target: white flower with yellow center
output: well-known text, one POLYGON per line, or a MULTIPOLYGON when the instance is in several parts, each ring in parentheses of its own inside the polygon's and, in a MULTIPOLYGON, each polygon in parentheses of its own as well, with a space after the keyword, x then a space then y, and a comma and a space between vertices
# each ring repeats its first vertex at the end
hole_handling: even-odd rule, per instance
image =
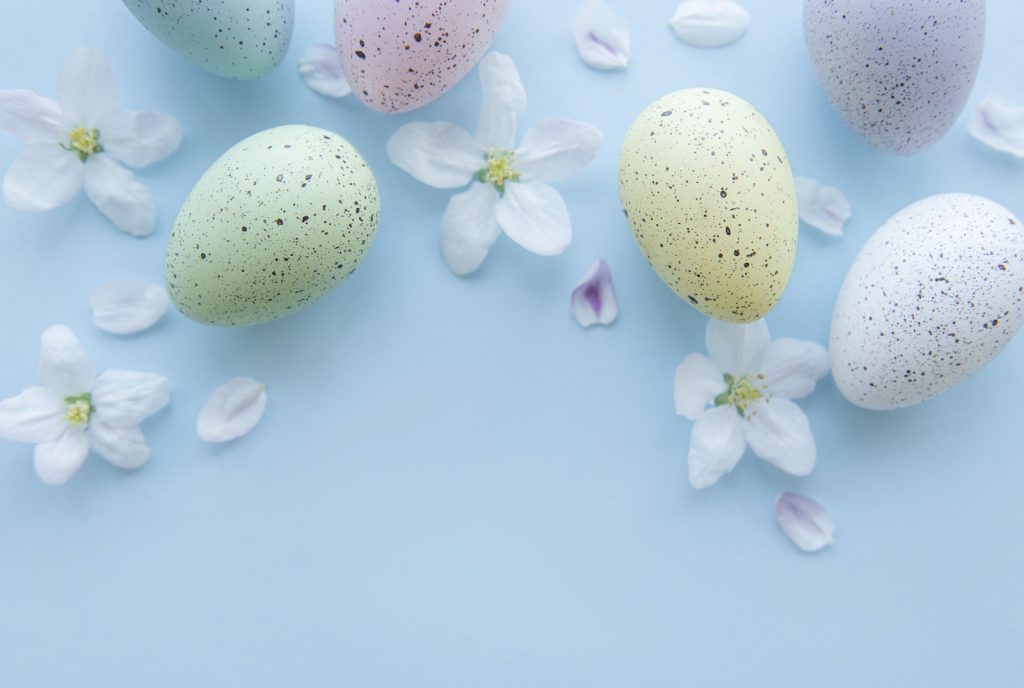
POLYGON ((476 137, 452 123, 418 123, 405 124, 390 138, 387 148, 391 161, 420 181, 436 188, 458 188, 470 184, 470 189, 451 198, 442 221, 442 252, 451 271, 462 276, 477 270, 502 231, 527 250, 540 255, 560 255, 570 243, 572 234, 570 217, 563 197, 548 183, 574 175, 596 157, 602 142, 602 132, 587 123, 558 118, 544 119, 524 135, 521 145, 515 148, 516 119, 526 108, 526 94, 512 59, 494 51, 483 58, 478 68, 483 89, 483 104, 476 137))
POLYGON ((3 196, 8 205, 21 211, 38 212, 52 209, 70 202, 83 187, 95 206, 121 230, 136 236, 148 235, 155 229, 156 211, 151 194, 118 161, 134 167, 142 167, 165 158, 177 149, 183 135, 177 120, 167 114, 124 109, 118 106, 118 93, 111 65, 102 54, 92 49, 78 49, 69 56, 58 83, 59 103, 27 90, 0 90, 0 130, 8 131, 30 145, 13 161, 3 181, 3 196))
POLYGON ((127 469, 138 468, 148 460, 150 449, 138 425, 141 421, 169 404, 169 387, 166 379, 158 375, 124 370, 109 370, 97 376, 92 362, 71 330, 62 325, 56 325, 44 331, 37 386, 30 387, 17 396, 0 401, 0 439, 35 444, 35 470, 44 483, 56 485, 63 484, 77 471, 91 449, 116 466, 127 469))

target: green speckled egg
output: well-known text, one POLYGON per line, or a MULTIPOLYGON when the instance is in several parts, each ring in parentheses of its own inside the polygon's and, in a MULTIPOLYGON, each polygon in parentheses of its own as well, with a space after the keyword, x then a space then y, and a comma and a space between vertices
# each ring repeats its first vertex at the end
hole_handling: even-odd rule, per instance
POLYGON ((750 104, 730 93, 704 88, 677 91, 656 101, 642 112, 628 131, 619 159, 619 187, 622 204, 635 238, 658 275, 681 297, 701 312, 724 321, 743 323, 760 319, 777 304, 790 278, 796 251, 798 224, 795 184, 787 156, 771 125, 750 104))
POLYGON ((279 319, 316 301, 352 273, 372 243, 380 215, 379 196, 375 178, 360 154, 339 134, 310 126, 294 125, 269 129, 248 137, 223 154, 204 174, 187 197, 179 213, 166 250, 165 277, 172 302, 185 315, 200 322, 224 326, 243 326, 279 319))

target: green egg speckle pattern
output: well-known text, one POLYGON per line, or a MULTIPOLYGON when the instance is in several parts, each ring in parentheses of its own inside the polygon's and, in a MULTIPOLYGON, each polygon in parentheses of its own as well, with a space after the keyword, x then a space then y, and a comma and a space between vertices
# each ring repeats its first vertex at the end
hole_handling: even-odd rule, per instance
POLYGON ((311 126, 293 125, 264 130, 240 142, 219 158, 200 179, 182 205, 167 247, 165 276, 172 301, 184 315, 200 322, 224 326, 243 326, 278 319, 316 301, 354 271, 372 242, 380 216, 379 193, 372 172, 357 151, 341 135, 311 126))

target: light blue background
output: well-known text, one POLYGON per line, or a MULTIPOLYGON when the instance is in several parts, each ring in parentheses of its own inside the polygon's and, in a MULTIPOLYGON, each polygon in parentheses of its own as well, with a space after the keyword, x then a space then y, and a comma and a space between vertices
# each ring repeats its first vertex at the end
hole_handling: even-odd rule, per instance
MULTIPOLYGON (((494 46, 516 58, 530 101, 523 128, 548 115, 586 119, 603 129, 607 143, 596 164, 560 187, 574 216, 575 241, 560 259, 536 258, 503 238, 476 277, 452 277, 438 254, 439 221, 450 192, 427 188, 391 166, 384 153, 386 139, 403 121, 443 119, 474 127, 480 92, 475 74, 428 108, 399 118, 316 96, 299 79, 295 63, 308 44, 332 38, 331 2, 299 0, 294 41, 282 67, 258 82, 228 82, 197 69, 158 42, 115 0, 13 2, 0 25, 0 87, 27 87, 51 96, 67 52, 80 45, 101 48, 114 63, 125 105, 174 113, 187 134, 177 155, 138 174, 159 202, 159 229, 140 241, 118 233, 83 197, 62 209, 33 217, 0 206, 0 397, 32 384, 41 331, 59 321, 77 332, 100 366, 160 371, 173 381, 173 405, 144 426, 155 452, 148 467, 126 474, 93 456, 65 488, 47 488, 33 475, 30 446, 0 444, 0 687, 345 686, 374 687, 1021 686, 1024 675, 1024 465, 1021 446, 1024 337, 963 386, 923 406, 893 413, 868 413, 845 402, 829 379, 804 404, 819 443, 819 467, 805 480, 786 476, 750 454, 715 488, 697 493, 687 484, 685 460, 691 423, 673 414, 672 371, 686 353, 703 349, 704 319, 670 292, 647 266, 624 223, 616 192, 617 149, 631 120, 653 99, 684 86, 714 86, 753 102, 776 128, 797 172, 843 188, 855 207, 844 238, 836 241, 803 227, 793 282, 768 321, 776 334, 826 342, 832 305, 847 267, 872 230, 903 206, 930 194, 955 191, 983 194, 1024 217, 1024 164, 985 149, 966 135, 967 113, 939 145, 911 159, 889 157, 856 140, 832 112, 813 77, 802 40, 799 1, 747 0, 753 24, 740 43, 705 52, 679 43, 666 26, 676 0, 613 1, 633 29, 634 61, 624 74, 591 72, 577 59, 569 27, 580 1, 516 0, 494 46), (127 339, 93 328, 87 298, 94 285, 115 278, 161 279, 164 243, 187 190, 220 153, 250 133, 285 123, 309 123, 342 132, 363 152, 379 179, 384 211, 378 237, 360 271, 316 306, 285 321, 245 330, 208 329, 171 313, 155 330, 127 339), (268 382, 271 402, 263 423, 249 436, 228 446, 204 446, 193 431, 197 411, 214 387, 240 373, 268 382), (801 555, 772 521, 772 499, 788 488, 823 501, 837 521, 837 544, 818 556, 801 555), (582 331, 567 314, 569 292, 598 256, 610 260, 622 313, 613 328, 582 331)), ((990 93, 1024 101, 1024 6, 1012 0, 992 0, 985 55, 970 107, 990 93)), ((7 168, 22 144, 0 137, 0 167, 7 168)))

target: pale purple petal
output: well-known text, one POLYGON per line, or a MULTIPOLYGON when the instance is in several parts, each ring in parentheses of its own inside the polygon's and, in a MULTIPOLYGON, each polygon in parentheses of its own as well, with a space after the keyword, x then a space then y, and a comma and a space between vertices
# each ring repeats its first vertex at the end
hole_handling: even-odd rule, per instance
POLYGON ((115 334, 133 334, 147 329, 159 321, 169 306, 169 297, 162 286, 143 281, 116 281, 103 284, 94 289, 90 300, 93 311, 93 322, 99 329, 115 334))
POLYGON ((630 56, 630 37, 627 25, 620 17, 613 12, 603 0, 590 0, 576 15, 574 23, 574 32, 577 49, 582 60, 590 67, 601 70, 623 69, 628 65, 630 56))
POLYGON ((1024 159, 1024 107, 996 97, 990 97, 977 106, 975 113, 968 126, 970 134, 976 139, 990 148, 1024 159))
POLYGON ((340 57, 337 49, 333 44, 319 43, 311 46, 299 60, 299 71, 309 87, 318 94, 333 98, 341 98, 351 93, 351 88, 343 73, 340 57))
POLYGON ((571 312, 581 327, 588 327, 595 324, 610 325, 618 316, 618 306, 610 269, 606 261, 600 258, 589 270, 581 283, 573 290, 571 298, 571 312))
POLYGON ((813 179, 802 177, 795 177, 798 204, 798 214, 802 221, 830 236, 838 237, 842 236, 844 223, 851 216, 851 206, 847 198, 838 189, 824 185, 813 179))
POLYGON ((244 435, 254 428, 264 414, 267 403, 266 386, 248 377, 235 377, 215 390, 200 412, 197 422, 197 431, 200 439, 209 442, 223 442, 235 439, 244 435))
POLYGON ((739 4, 731 0, 684 0, 678 7, 670 22, 671 27, 680 40, 696 47, 713 48, 729 44, 737 40, 747 31, 750 21, 749 13, 739 4))
POLYGON ((775 517, 782 530, 797 547, 806 552, 815 552, 833 543, 834 526, 831 517, 820 504, 804 496, 789 492, 783 492, 775 500, 775 517))

